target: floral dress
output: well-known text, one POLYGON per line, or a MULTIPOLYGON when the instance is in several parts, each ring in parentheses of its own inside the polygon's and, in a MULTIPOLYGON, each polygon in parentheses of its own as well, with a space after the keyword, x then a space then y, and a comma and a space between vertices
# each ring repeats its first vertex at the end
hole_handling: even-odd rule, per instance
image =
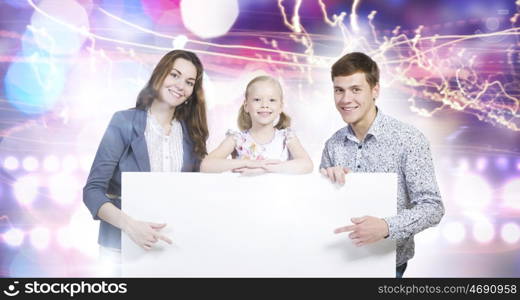
POLYGON ((275 133, 273 138, 269 143, 261 144, 255 141, 248 130, 244 131, 227 130, 226 136, 232 136, 236 142, 235 150, 232 154, 233 158, 254 160, 277 159, 282 161, 286 161, 291 159, 287 145, 290 140, 295 137, 293 132, 289 127, 284 129, 275 129, 275 133))

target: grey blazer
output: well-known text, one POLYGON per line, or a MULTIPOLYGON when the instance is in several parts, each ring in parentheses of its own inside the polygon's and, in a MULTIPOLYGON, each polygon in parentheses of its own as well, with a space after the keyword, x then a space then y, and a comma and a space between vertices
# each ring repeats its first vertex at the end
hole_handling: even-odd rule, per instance
MULTIPOLYGON (((105 202, 112 202, 116 207, 121 208, 121 172, 150 172, 150 163, 144 134, 147 115, 146 111, 135 108, 117 112, 113 116, 99 146, 85 186, 83 190, 83 200, 95 220, 100 220, 98 216, 98 210, 105 202), (110 197, 106 195, 114 195, 118 197, 110 197)), ((182 172, 199 172, 200 161, 193 152, 193 143, 189 136, 185 122, 181 121, 183 136, 183 161, 182 172)), ((99 231, 98 243, 102 246, 121 249, 121 230, 101 220, 99 231)))

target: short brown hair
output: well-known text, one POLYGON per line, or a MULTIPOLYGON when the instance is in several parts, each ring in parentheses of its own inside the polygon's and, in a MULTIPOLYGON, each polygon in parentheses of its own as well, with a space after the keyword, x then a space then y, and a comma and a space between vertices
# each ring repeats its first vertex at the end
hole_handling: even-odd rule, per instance
MULTIPOLYGON (((283 91, 279 81, 272 77, 263 75, 264 76, 258 76, 252 79, 247 85, 245 93, 245 100, 242 104, 240 108, 237 122, 239 129, 243 131, 252 128, 252 121, 250 115, 245 111, 244 106, 250 88, 254 83, 262 81, 268 81, 274 84, 280 89, 280 93, 282 97, 283 102, 283 91)), ((283 129, 289 127, 291 122, 291 118, 286 114, 282 111, 280 115, 279 120, 274 127, 278 129, 283 129)))
POLYGON ((367 55, 363 53, 359 52, 352 52, 345 55, 338 60, 334 63, 331 70, 331 76, 334 81, 334 77, 341 76, 349 76, 353 74, 361 72, 365 74, 366 79, 371 88, 374 88, 379 82, 379 69, 376 62, 367 55))

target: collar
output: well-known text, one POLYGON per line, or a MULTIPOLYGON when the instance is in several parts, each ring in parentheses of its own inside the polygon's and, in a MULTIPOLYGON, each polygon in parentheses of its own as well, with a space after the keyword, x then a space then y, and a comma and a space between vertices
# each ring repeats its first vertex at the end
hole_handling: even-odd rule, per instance
POLYGON ((134 112, 133 128, 137 135, 138 136, 144 135, 144 132, 146 127, 147 113, 145 110, 134 108, 134 112))
MULTIPOLYGON (((385 116, 377 106, 376 107, 376 116, 374 120, 369 128, 365 137, 365 140, 370 137, 373 137, 377 139, 383 134, 384 122, 385 116)), ((350 125, 345 126, 345 138, 355 142, 359 143, 363 141, 359 141, 350 125)))

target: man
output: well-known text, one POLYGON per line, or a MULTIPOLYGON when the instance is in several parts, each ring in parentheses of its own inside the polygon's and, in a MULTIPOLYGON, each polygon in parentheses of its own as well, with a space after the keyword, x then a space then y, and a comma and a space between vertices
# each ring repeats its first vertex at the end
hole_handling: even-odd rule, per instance
POLYGON ((386 172, 397 173, 398 183, 397 215, 381 218, 370 216, 359 216, 351 220, 353 224, 336 229, 335 233, 348 233, 348 237, 358 246, 374 243, 386 238, 396 240, 396 277, 401 278, 407 266, 407 262, 414 256, 414 235, 427 228, 438 224, 444 213, 444 210, 436 180, 429 144, 424 135, 415 128, 384 114, 376 107, 375 102, 380 90, 378 65, 368 56, 358 51, 344 55, 332 67, 332 78, 334 86, 334 96, 336 107, 347 126, 336 132, 327 142, 323 151, 320 172, 334 183, 344 184, 345 174, 349 172, 386 172))

